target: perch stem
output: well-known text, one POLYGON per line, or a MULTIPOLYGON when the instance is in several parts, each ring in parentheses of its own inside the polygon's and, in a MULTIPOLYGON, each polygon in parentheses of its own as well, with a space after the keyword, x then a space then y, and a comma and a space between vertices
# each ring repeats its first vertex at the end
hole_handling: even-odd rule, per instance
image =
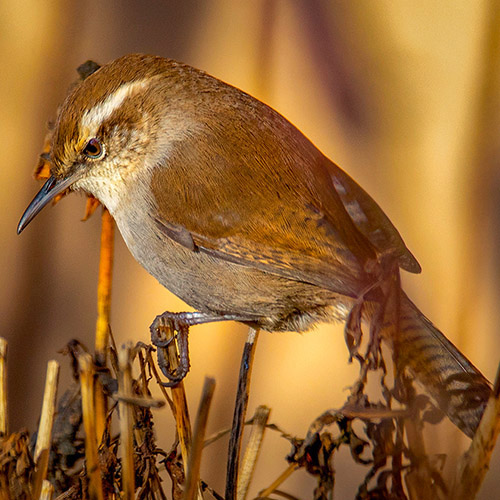
POLYGON ((232 429, 229 444, 226 483, 226 492, 225 496, 226 500, 233 500, 237 498, 238 471, 240 450, 249 395, 251 375, 259 330, 252 327, 249 330, 241 361, 236 400, 233 418, 232 429))

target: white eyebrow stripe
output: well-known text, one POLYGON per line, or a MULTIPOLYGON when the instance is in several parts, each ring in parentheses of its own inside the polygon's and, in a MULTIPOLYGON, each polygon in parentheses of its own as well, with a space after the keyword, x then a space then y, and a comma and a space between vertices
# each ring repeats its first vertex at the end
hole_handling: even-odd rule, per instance
POLYGON ((144 89, 151 81, 151 78, 149 78, 123 84, 116 91, 110 95, 102 102, 83 113, 80 123, 81 127, 88 130, 90 134, 95 134, 102 123, 111 116, 114 111, 121 105, 126 98, 138 90, 144 89))

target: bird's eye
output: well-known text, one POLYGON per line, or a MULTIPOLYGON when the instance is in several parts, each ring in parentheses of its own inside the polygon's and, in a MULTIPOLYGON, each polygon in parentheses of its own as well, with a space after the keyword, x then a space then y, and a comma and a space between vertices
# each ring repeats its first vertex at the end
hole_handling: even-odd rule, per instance
POLYGON ((91 159, 98 159, 103 156, 105 151, 103 146, 99 139, 95 138, 91 138, 87 143, 84 148, 82 152, 85 156, 91 159))

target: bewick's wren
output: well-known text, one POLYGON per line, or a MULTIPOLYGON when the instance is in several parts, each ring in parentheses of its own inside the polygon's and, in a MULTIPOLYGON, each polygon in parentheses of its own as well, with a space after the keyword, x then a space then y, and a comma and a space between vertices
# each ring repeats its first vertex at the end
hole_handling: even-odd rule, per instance
POLYGON ((86 191, 100 200, 110 210, 131 253, 158 281, 200 312, 169 317, 181 331, 185 325, 228 319, 250 323, 266 330, 304 331, 319 321, 347 320, 349 336, 355 344, 361 317, 372 322, 372 332, 388 341, 397 351, 398 359, 414 373, 456 425, 471 437, 477 426, 491 387, 471 363, 427 320, 399 288, 399 267, 415 273, 421 269, 393 225, 371 197, 280 114, 243 92, 187 65, 155 56, 128 55, 102 67, 72 90, 60 109, 53 134, 51 176, 28 207, 18 226, 19 233, 55 195, 67 189, 86 191))

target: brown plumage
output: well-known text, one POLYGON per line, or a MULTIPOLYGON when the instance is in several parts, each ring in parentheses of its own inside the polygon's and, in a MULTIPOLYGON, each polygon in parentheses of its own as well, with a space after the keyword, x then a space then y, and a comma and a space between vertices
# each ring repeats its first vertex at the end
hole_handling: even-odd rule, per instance
POLYGON ((201 313, 193 324, 217 318, 237 319, 270 330, 303 331, 319 321, 346 320, 353 309, 370 321, 379 321, 376 331, 397 350, 397 358, 413 372, 452 420, 470 437, 475 431, 491 388, 477 369, 419 312, 399 287, 398 266, 410 272, 420 272, 419 265, 388 218, 368 194, 281 115, 245 93, 185 64, 153 56, 129 55, 104 66, 74 88, 60 109, 52 143, 53 179, 37 196, 20 223, 20 231, 53 195, 66 187, 91 193, 109 208, 132 254, 161 283, 201 313))

